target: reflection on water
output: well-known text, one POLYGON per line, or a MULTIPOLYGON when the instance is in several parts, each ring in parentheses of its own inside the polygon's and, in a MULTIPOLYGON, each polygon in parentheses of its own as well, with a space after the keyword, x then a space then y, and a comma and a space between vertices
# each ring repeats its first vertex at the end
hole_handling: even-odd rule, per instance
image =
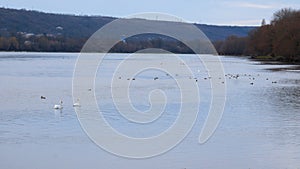
MULTIPOLYGON (((210 98, 210 88, 209 77, 202 67, 200 72, 196 71, 200 68, 191 55, 184 55, 191 64, 194 71, 199 73, 194 76, 198 81, 201 99, 199 116, 193 129, 185 140, 169 152, 157 157, 141 160, 126 159, 114 156, 101 149, 91 142, 81 128, 72 105, 72 76, 77 54, 47 53, 0 53, 0 101, 1 105, 0 112, 0 168, 91 168, 162 168, 259 168, 292 169, 300 167, 300 73, 296 70, 286 69, 287 65, 267 65, 241 58, 227 57, 221 57, 224 67, 226 76, 220 78, 220 83, 226 82, 227 88, 227 100, 224 114, 220 125, 214 135, 206 144, 198 145, 198 137, 209 108, 210 98), (58 103, 61 98, 64 102, 64 110, 52 110, 53 105, 58 103), (44 100, 40 99, 40 95, 48 97, 44 100)), ((145 129, 156 134, 166 129, 176 118, 176 111, 178 107, 178 99, 175 97, 166 107, 167 114, 159 121, 151 126, 143 126, 138 128, 133 124, 129 124, 120 117, 108 97, 100 103, 104 110, 104 114, 112 125, 123 132, 135 135, 146 134, 145 129)), ((160 83, 160 87, 171 97, 178 92, 176 85, 170 86, 165 83, 169 78, 158 72, 138 74, 131 89, 133 105, 143 110, 147 109, 147 94, 153 87, 152 82, 160 83), (155 81, 153 73, 159 80, 155 81)), ((103 71, 105 77, 109 78, 113 70, 112 65, 123 58, 124 54, 115 54, 107 61, 108 65, 103 71)), ((99 85, 96 93, 97 97, 102 97, 101 89, 109 89, 108 82, 96 81, 99 85)), ((178 75, 178 77, 193 80, 188 77, 178 75)))

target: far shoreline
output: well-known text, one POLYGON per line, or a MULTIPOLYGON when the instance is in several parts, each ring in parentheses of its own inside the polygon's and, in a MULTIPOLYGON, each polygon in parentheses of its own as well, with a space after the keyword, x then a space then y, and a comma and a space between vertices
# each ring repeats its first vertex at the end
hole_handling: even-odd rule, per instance
MULTIPOLYGON (((222 55, 218 54, 217 56, 231 57, 235 57, 249 59, 249 60, 261 62, 262 64, 275 65, 292 65, 299 66, 296 70, 300 70, 300 66, 300 62, 291 62, 283 60, 278 60, 268 56, 258 56, 260 57, 248 56, 230 55, 222 55)), ((0 54, 5 54, 5 53, 9 54, 18 53, 31 54, 29 53, 36 54, 41 53, 45 54, 49 53, 50 54, 60 54, 58 53, 65 54, 79 54, 82 52, 80 51, 72 51, 68 52, 64 51, 0 51, 0 54)), ((110 52, 108 53, 119 54, 117 53, 124 54, 128 54, 133 53, 135 52, 110 52)), ((175 54, 196 54, 194 53, 176 53, 172 52, 175 54)), ((167 54, 165 53, 152 53, 155 54, 167 54)), ((144 53, 147 54, 151 54, 149 53, 144 53)), ((280 58, 282 57, 278 57, 276 58, 280 58)), ((97 52, 100 53, 102 52, 97 52)), ((95 53, 97 53, 96 51, 95 53)), ((141 53, 143 53, 142 51, 141 53)))

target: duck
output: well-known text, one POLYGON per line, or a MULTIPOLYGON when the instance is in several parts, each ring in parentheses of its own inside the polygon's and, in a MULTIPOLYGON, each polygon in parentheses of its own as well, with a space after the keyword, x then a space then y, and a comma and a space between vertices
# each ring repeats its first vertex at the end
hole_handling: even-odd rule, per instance
POLYGON ((59 109, 59 110, 63 109, 63 105, 62 107, 63 101, 61 99, 60 104, 55 104, 53 108, 54 109, 59 109))
POLYGON ((46 97, 44 96, 39 97, 42 99, 46 99, 46 97))
POLYGON ((81 107, 79 100, 79 99, 76 100, 78 101, 74 103, 73 106, 74 107, 81 107))

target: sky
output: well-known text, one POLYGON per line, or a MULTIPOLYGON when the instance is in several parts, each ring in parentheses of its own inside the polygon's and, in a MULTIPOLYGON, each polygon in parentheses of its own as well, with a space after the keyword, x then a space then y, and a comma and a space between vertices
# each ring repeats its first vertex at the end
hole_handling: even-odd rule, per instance
POLYGON ((53 13, 84 15, 99 15, 103 16, 126 17, 133 14, 148 12, 157 12, 169 14, 179 17, 188 22, 208 24, 221 25, 257 26, 261 24, 262 19, 265 19, 268 23, 272 18, 273 13, 283 8, 289 8, 300 9, 300 4, 299 0, 251 0, 223 0, 225 1, 217 0, 141 0, 0 0, 0 7, 34 10, 53 13))

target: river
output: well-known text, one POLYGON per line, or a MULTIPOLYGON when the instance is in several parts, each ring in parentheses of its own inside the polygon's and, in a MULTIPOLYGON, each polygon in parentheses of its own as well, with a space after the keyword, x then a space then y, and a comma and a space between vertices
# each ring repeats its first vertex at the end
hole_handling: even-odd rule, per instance
MULTIPOLYGON (((6 169, 50 169, 59 168, 68 169, 81 168, 94 169, 98 168, 153 169, 194 169, 205 168, 216 169, 223 168, 240 169, 244 168, 259 169, 263 168, 282 169, 295 169, 300 167, 300 72, 291 65, 268 64, 237 57, 229 57, 219 56, 224 68, 225 77, 218 77, 226 87, 226 100, 223 115, 218 127, 208 141, 203 144, 198 144, 198 138, 208 111, 211 97, 209 76, 203 68, 197 67, 202 63, 194 61, 195 55, 181 55, 194 73, 193 77, 177 74, 174 77, 187 79, 197 83, 200 95, 199 114, 191 131, 183 141, 169 151, 154 157, 142 159, 134 159, 117 156, 105 151, 93 142, 82 129, 73 106, 72 93, 72 79, 78 53, 52 53, 0 52, 0 58, 0 158, 0 168, 6 169), (62 98, 64 108, 60 110, 54 110, 52 105, 57 104, 62 98), (43 95, 47 99, 40 99, 43 95)), ((145 137, 155 135, 167 129, 176 119, 176 110, 180 105, 177 99, 169 99, 165 109, 169 113, 160 120, 155 121, 148 126, 144 124, 139 125, 129 123, 120 116, 113 107, 109 97, 104 97, 103 92, 108 89, 109 79, 115 70, 115 66, 125 58, 126 54, 112 54, 103 61, 103 68, 98 68, 95 92, 105 116, 113 127, 123 133, 135 137, 145 137)), ((168 78, 164 72, 152 70, 148 72, 138 74, 132 82, 133 87, 131 87, 133 105, 138 109, 147 110, 148 106, 148 93, 155 88, 155 83, 159 85, 161 89, 166 91, 166 96, 177 97, 180 90, 175 89, 176 85, 166 85, 168 78)), ((127 81, 131 77, 119 76, 119 80, 127 81)), ((169 59, 163 59, 160 64, 167 64, 169 59)))

